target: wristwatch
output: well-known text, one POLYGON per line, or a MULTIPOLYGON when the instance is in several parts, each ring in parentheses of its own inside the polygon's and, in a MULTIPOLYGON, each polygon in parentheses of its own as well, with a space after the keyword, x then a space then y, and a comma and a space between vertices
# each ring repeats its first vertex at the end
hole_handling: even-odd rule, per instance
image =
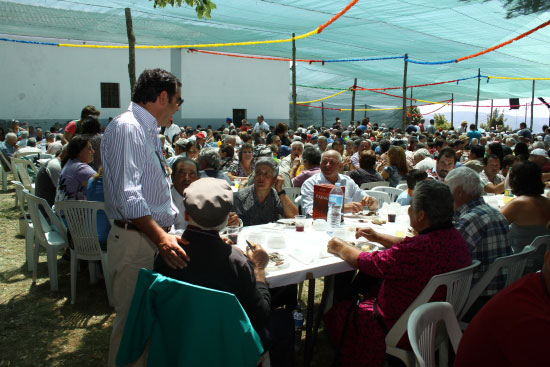
POLYGON ((277 192, 277 195, 280 196, 287 193, 286 192, 283 188, 281 191, 277 192))

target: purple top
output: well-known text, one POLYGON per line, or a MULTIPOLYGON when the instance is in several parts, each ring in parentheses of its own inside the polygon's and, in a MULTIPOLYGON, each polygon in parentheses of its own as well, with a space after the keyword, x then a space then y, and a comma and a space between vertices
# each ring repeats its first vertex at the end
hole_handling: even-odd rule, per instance
POLYGON ((311 169, 305 170, 303 170, 301 174, 292 179, 292 183, 293 187, 301 187, 304 182, 311 177, 320 172, 320 167, 316 167, 311 169))
POLYGON ((56 196, 56 201, 69 200, 86 200, 86 188, 83 183, 89 180, 96 172, 87 164, 83 163, 77 159, 70 159, 65 165, 62 170, 59 178, 56 196))

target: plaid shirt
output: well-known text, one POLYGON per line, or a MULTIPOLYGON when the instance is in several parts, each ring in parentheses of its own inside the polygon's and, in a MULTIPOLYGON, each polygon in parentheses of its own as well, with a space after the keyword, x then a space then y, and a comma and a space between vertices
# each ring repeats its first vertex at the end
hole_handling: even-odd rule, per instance
POLYGON ((426 171, 428 179, 432 179, 443 182, 444 180, 444 178, 442 178, 437 174, 436 167, 434 167, 427 170, 426 171))
MULTIPOLYGON (((500 257, 511 255, 512 251, 508 238, 509 225, 505 217, 496 209, 486 204, 482 198, 478 198, 463 205, 455 212, 454 219, 454 223, 457 230, 461 233, 468 245, 473 259, 477 259, 481 262, 480 266, 475 270, 473 275, 472 284, 475 284, 493 262, 500 257)), ((505 277, 506 272, 501 270, 499 274, 489 285, 481 295, 484 296, 491 296, 495 294, 504 287, 506 278, 505 277)))

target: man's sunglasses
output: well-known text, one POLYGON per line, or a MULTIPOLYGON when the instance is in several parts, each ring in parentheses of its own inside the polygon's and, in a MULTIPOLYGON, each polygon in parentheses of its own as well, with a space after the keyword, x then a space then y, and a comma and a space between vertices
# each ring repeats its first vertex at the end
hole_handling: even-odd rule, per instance
POLYGON ((184 102, 184 98, 183 100, 180 96, 177 100, 177 103, 178 107, 182 105, 184 102))

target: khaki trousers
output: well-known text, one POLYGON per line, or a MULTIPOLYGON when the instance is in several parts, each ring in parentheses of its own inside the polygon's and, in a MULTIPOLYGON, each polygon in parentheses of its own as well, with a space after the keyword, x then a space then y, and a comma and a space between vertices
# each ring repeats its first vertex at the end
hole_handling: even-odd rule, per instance
MULTIPOLYGON (((144 268, 151 270, 153 269, 154 256, 157 248, 153 242, 143 233, 133 230, 126 230, 115 225, 113 225, 109 234, 107 250, 108 254, 108 270, 111 277, 113 289, 113 303, 116 311, 116 315, 110 340, 109 357, 108 365, 112 367, 116 366, 115 362, 118 349, 120 344, 129 310, 134 293, 139 269, 144 268)), ((137 366, 146 366, 146 355, 142 355, 134 365, 137 366)))

